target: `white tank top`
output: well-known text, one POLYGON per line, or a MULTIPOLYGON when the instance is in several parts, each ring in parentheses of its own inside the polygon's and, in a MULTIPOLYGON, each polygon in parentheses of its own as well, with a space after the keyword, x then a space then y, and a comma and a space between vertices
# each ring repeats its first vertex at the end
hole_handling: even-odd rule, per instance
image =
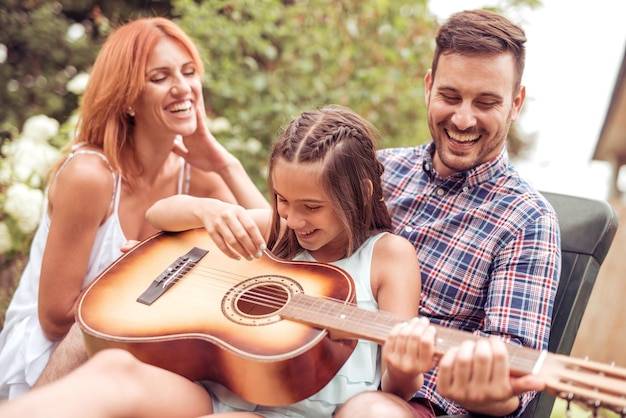
MULTIPOLYGON (((0 334, 0 400, 11 399, 28 391, 40 376, 58 342, 52 342, 45 337, 38 319, 38 295, 41 265, 50 225, 50 219, 46 209, 33 239, 29 254, 29 259, 6 313, 4 326, 0 334)), ((82 287, 86 287, 102 271, 122 254, 119 248, 127 242, 120 223, 118 210, 121 192, 121 175, 116 174, 103 154, 94 150, 80 149, 80 145, 74 148, 58 171, 57 175, 71 159, 79 155, 87 154, 99 156, 110 169, 115 187, 112 196, 113 211, 109 217, 98 229, 91 252, 87 270, 82 287)), ((178 193, 187 192, 189 184, 189 167, 181 157, 181 170, 178 183, 178 193)), ((68 254, 68 263, 72 256, 68 254)))

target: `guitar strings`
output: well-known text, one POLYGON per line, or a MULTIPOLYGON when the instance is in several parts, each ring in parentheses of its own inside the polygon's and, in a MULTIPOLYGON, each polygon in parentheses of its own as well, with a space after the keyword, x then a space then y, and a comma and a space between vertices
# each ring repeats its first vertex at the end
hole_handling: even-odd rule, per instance
POLYGON ((256 288, 265 285, 266 288, 273 284, 271 281, 265 282, 260 281, 258 286, 250 288, 239 289, 234 286, 252 277, 219 269, 199 265, 183 280, 188 281, 193 281, 194 285, 198 283, 203 285, 207 284, 209 289, 214 289, 225 294, 227 292, 233 292, 241 297, 242 300, 251 303, 256 303, 263 307, 277 310, 285 304, 284 293, 278 291, 272 292, 268 291, 264 292, 259 292, 256 288), (200 280, 192 280, 198 278, 200 280))
MULTIPOLYGON (((181 278, 174 286, 178 288, 177 292, 193 293, 194 298, 188 300, 197 300, 198 287, 204 292, 213 291, 222 295, 232 292, 234 297, 239 301, 278 312, 288 301, 288 291, 277 282, 259 280, 258 284, 247 288, 240 289, 235 286, 254 277, 212 267, 202 264, 198 264, 181 278), (180 286, 183 281, 186 285, 180 286)), ((370 322, 364 323, 361 318, 356 318, 355 314, 373 313, 370 311, 360 312, 364 310, 347 309, 346 317, 341 318, 342 322, 350 321, 361 326, 366 326, 374 332, 387 334, 391 329, 390 325, 378 322, 370 322)), ((340 306, 351 308, 358 307, 355 303, 322 295, 313 295, 318 299, 327 301, 338 302, 340 306)), ((329 315, 329 312, 317 310, 318 315, 329 315)), ((313 305, 307 308, 314 309, 313 305)), ((403 322, 399 319, 394 322, 403 322)), ((339 311, 336 315, 341 315, 339 311)))
MULTIPOLYGON (((173 286, 178 288, 177 292, 187 292, 192 294, 189 300, 197 300, 198 287, 204 292, 215 292, 223 297, 229 292, 233 292, 233 298, 238 298, 238 300, 271 310, 278 311, 287 303, 286 291, 272 291, 273 288, 280 289, 279 285, 270 281, 264 285, 261 279, 259 279, 260 285, 256 287, 237 289, 236 285, 258 276, 250 276, 212 267, 205 263, 199 263, 185 275, 173 286), (264 289, 262 292, 256 289, 264 289)), ((366 322, 361 318, 356 317, 362 310, 349 310, 342 322, 351 322, 353 326, 366 327, 373 332, 384 335, 388 334, 395 323, 402 321, 395 318, 393 324, 383 323, 386 321, 372 320, 366 322)), ((514 345, 509 348, 511 352, 512 361, 516 361, 519 368, 525 371, 531 371, 537 360, 538 351, 514 345)), ((437 332, 446 338, 439 338, 438 345, 444 352, 473 334, 440 326, 437 332)), ((329 301, 338 302, 342 305, 353 308, 358 306, 354 303, 322 295, 313 295, 320 299, 329 301)), ((315 313, 320 316, 332 314, 328 312, 317 309, 315 313)), ((341 311, 331 315, 341 315, 341 311)), ((377 311, 378 316, 385 313, 377 311)), ((213 263, 221 265, 225 263, 213 263)))
MULTIPOLYGON (((279 311, 287 302, 287 292, 279 285, 270 281, 265 286, 260 278, 261 285, 246 289, 238 289, 236 285, 255 277, 209 266, 205 263, 198 264, 180 279, 185 285, 175 284, 174 287, 179 286, 179 292, 187 292, 192 293, 190 300, 197 300, 198 287, 203 292, 212 292, 224 296, 229 292, 233 292, 232 296, 240 301, 275 311, 279 311)), ((328 307, 323 305, 317 307, 311 306, 303 307, 296 305, 302 311, 309 311, 319 317, 337 317, 346 314, 340 321, 353 327, 365 328, 369 331, 385 337, 396 323, 404 321, 394 318, 390 319, 384 316, 385 312, 377 311, 375 316, 362 317, 367 313, 371 314, 371 311, 355 310, 356 304, 331 297, 312 295, 322 300, 337 302, 346 307, 346 312, 329 312, 321 309, 328 307)), ((508 344, 511 357, 511 364, 515 364, 516 368, 527 373, 531 372, 537 361, 539 351, 524 347, 508 344)), ((470 333, 445 327, 438 327, 437 350, 443 353, 469 337, 482 338, 470 333)), ((274 312, 279 316, 281 312, 274 312)))
MULTIPOLYGON (((199 305, 198 293, 205 294, 209 297, 219 296, 221 300, 228 294, 238 301, 266 309, 265 315, 276 314, 280 316, 280 311, 289 301, 291 292, 279 282, 262 279, 271 276, 276 277, 281 276, 269 274, 258 271, 261 276, 252 276, 214 267, 211 265, 228 265, 231 260, 215 262, 210 265, 204 260, 180 274, 178 281, 166 293, 174 290, 179 294, 189 295, 192 297, 184 297, 184 303, 188 304, 194 302, 199 305), (242 283, 258 277, 258 281, 248 287, 237 287, 242 283)), ((346 315, 340 319, 344 323, 350 323, 360 327, 366 327, 380 335, 386 335, 396 323, 404 321, 383 312, 375 312, 358 309, 355 303, 323 295, 312 294, 317 300, 336 302, 338 307, 342 306, 346 308, 345 312, 326 311, 327 305, 308 306, 295 305, 299 310, 312 312, 319 316, 325 316, 336 317, 346 315), (373 312, 376 316, 370 316, 373 312)), ((536 363, 539 351, 528 348, 510 344, 510 350, 512 359, 521 370, 531 371, 536 363)), ((474 334, 445 327, 438 327, 438 348, 444 352, 461 342, 474 334)), ((241 267, 230 269, 240 271, 241 267)), ((253 270, 253 266, 246 266, 253 270)))

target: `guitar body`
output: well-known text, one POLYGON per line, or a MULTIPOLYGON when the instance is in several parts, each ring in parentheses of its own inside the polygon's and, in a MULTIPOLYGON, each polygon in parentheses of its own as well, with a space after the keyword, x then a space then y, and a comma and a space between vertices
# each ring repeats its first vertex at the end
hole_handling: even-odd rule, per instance
POLYGON ((241 397, 251 402, 270 406, 290 404, 309 397, 325 386, 343 365, 354 349, 356 340, 330 340, 327 331, 294 321, 282 319, 278 312, 294 294, 300 293, 350 304, 355 303, 355 289, 351 278, 345 271, 327 264, 277 260, 268 253, 252 261, 231 259, 223 254, 204 230, 197 229, 178 233, 160 233, 139 244, 112 264, 83 291, 77 305, 76 320, 84 335, 89 354, 108 348, 123 348, 143 361, 174 372, 193 380, 211 380, 222 384, 241 397), (137 300, 163 272, 168 272, 177 258, 186 255, 193 247, 207 251, 197 263, 178 274, 174 284, 148 304, 137 300))
MULTIPOLYGON (((89 354, 108 348, 123 348, 143 361, 174 372, 193 380, 208 380, 219 382, 247 401, 261 405, 276 406, 298 402, 318 392, 333 378, 354 350, 357 337, 382 344, 394 325, 407 320, 386 312, 361 309, 356 306, 354 285, 350 276, 341 269, 328 264, 279 260, 266 253, 261 259, 236 261, 225 256, 204 230, 197 229, 178 233, 160 233, 140 243, 113 263, 82 292, 77 305, 76 320, 84 335, 89 354), (342 339, 329 339, 329 332, 342 339)), ((607 408, 623 416, 626 409, 626 369, 515 345, 507 344, 513 377, 534 374, 544 379, 548 392, 594 409, 607 408)), ((468 339, 486 338, 455 329, 433 325, 437 329, 436 358, 468 339)))

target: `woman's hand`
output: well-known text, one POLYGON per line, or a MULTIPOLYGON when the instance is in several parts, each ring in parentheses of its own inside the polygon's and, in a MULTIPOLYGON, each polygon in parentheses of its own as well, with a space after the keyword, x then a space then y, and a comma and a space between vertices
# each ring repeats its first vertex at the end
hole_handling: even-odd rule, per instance
POLYGON ((193 134, 177 138, 174 143, 173 151, 184 158, 187 162, 201 170, 209 172, 211 171, 220 172, 232 164, 237 164, 240 162, 221 145, 208 129, 204 102, 201 97, 195 104, 197 126, 196 130, 193 134))
POLYGON ((253 182, 239 160, 217 141, 208 128, 203 101, 198 101, 196 105, 197 128, 193 134, 174 140, 173 152, 182 157, 191 165, 197 169, 208 173, 212 172, 218 174, 224 182, 222 191, 232 195, 235 202, 247 209, 258 208, 270 208, 269 203, 253 182))

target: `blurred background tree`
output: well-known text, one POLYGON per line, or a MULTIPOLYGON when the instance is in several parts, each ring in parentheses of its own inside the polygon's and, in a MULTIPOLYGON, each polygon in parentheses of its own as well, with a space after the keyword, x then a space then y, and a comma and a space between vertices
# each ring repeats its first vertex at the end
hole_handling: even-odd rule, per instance
MULTIPOLYGON (((261 2, 250 0, 217 1, 211 0, 173 0, 173 11, 180 16, 178 21, 197 42, 207 66, 205 79, 207 108, 234 123, 240 139, 255 138, 263 145, 262 152, 254 156, 238 155, 254 176, 263 177, 266 153, 281 126, 302 109, 332 103, 349 106, 372 122, 383 134, 384 146, 408 144, 425 141, 428 137, 423 94, 422 78, 432 56, 432 35, 436 27, 434 18, 428 14, 427 1, 376 1, 346 0, 330 2, 269 0, 261 2)), ((264 188, 264 180, 258 185, 264 188)))
MULTIPOLYGON (((383 146, 409 145, 429 140, 422 79, 430 64, 433 47, 432 38, 437 26, 436 18, 429 13, 427 0, 339 0, 335 1, 307 0, 111 0, 104 2, 92 0, 2 0, 0 9, 0 77, 0 134, 3 139, 13 137, 29 116, 44 114, 63 123, 77 107, 78 97, 65 86, 79 72, 87 72, 105 38, 112 29, 132 18, 158 15, 172 17, 197 43, 206 65, 205 96, 210 117, 225 117, 229 124, 222 138, 243 161, 260 187, 264 187, 264 164, 269 146, 282 125, 301 109, 331 103, 349 106, 370 120, 383 134, 383 146)), ((499 8, 506 10, 537 6, 539 0, 507 0, 499 8)), ((514 155, 523 150, 524 141, 516 135, 512 140, 511 150, 514 155)))
MULTIPOLYGON (((410 145, 430 140, 424 101, 423 77, 432 59, 433 39, 438 23, 428 9, 427 0, 137 0, 132 1, 118 0, 0 0, 0 141, 7 144, 17 139, 25 121, 32 116, 43 114, 58 121, 62 127, 50 142, 59 148, 70 136, 81 94, 68 87, 75 76, 88 72, 104 39, 117 25, 141 16, 167 16, 176 21, 196 42, 205 63, 204 93, 210 125, 217 138, 241 160, 258 186, 265 191, 266 163, 270 145, 283 125, 300 110, 331 103, 349 106, 371 121, 382 132, 382 147, 410 145)), ((12 288, 19 276, 30 236, 17 253, 0 259, 0 327, 10 292, 2 294, 1 288, 12 288), (16 267, 14 257, 23 261, 16 267)), ((502 0, 498 10, 505 13, 539 5, 541 0, 502 0)), ((532 137, 523 138, 513 130, 508 147, 513 155, 519 154, 532 143, 532 137)), ((4 217, 3 195, 9 185, 0 183, 0 223, 4 217)))
POLYGON ((79 72, 88 70, 94 60, 100 45, 112 28, 111 22, 124 21, 133 16, 161 14, 166 15, 170 11, 169 2, 138 0, 134 1, 112 0, 101 2, 90 0, 1 0, 0 6, 0 102, 4 104, 0 109, 0 127, 3 131, 18 128, 32 115, 43 114, 63 122, 77 106, 77 97, 66 89, 67 82, 79 72))

